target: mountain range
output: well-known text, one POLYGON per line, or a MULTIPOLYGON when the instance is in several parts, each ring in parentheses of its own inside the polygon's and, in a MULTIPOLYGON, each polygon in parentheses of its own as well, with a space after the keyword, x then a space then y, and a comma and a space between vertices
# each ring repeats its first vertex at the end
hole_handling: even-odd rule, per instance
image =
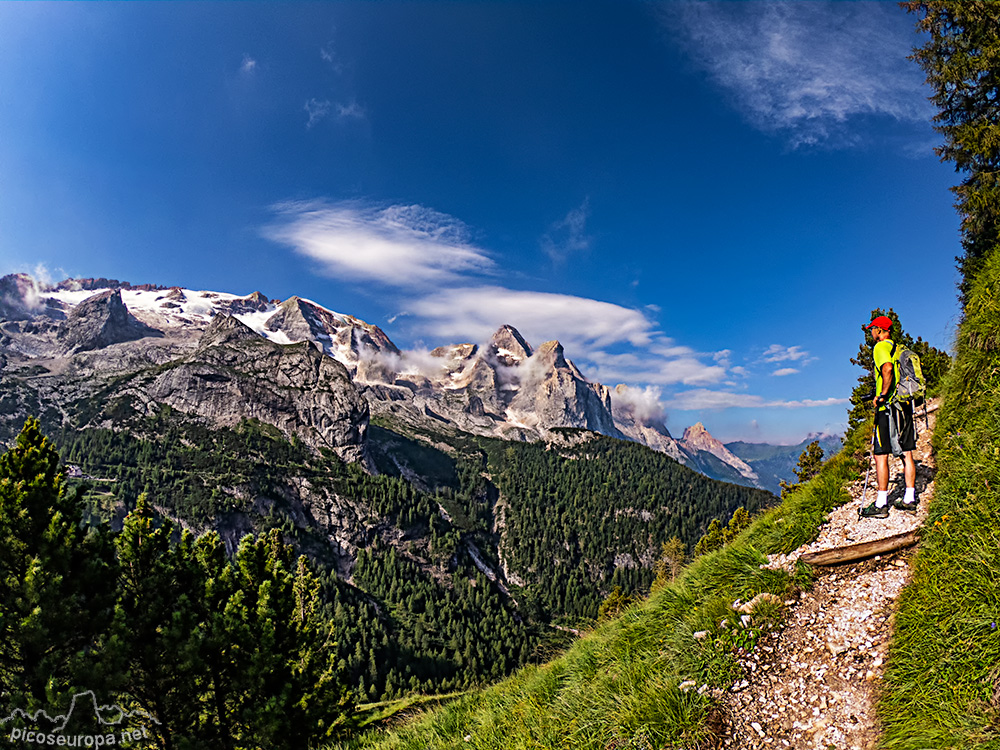
MULTIPOLYGON (((197 415, 218 426, 231 426, 246 418, 256 418, 316 448, 329 448, 348 461, 360 461, 372 469, 367 434, 370 419, 421 429, 456 431, 519 441, 543 440, 556 428, 578 428, 647 445, 712 478, 777 492, 779 479, 789 479, 801 446, 752 448, 742 444, 722 445, 699 422, 675 439, 661 420, 639 414, 625 395, 625 386, 610 387, 587 379, 554 339, 534 347, 514 328, 504 324, 484 343, 456 343, 425 352, 401 351, 379 327, 297 296, 277 301, 257 291, 247 296, 103 279, 71 279, 46 287, 24 273, 0 278, 0 362, 5 378, 17 377, 17 388, 6 388, 0 406, 0 438, 9 439, 33 406, 66 414, 69 403, 96 397, 118 409, 147 415, 163 404, 197 415)), ((91 416, 89 425, 109 426, 115 418, 107 410, 91 416)))
POLYGON ((216 533, 230 556, 248 536, 274 530, 321 571, 347 676, 371 700, 409 690, 448 691, 504 676, 597 615, 611 590, 648 591, 663 543, 674 538, 691 551, 713 521, 725 524, 739 508, 754 515, 775 502, 752 466, 695 424, 680 439, 631 408, 624 390, 589 381, 556 340, 533 346, 514 328, 502 325, 486 343, 457 343, 425 352, 401 351, 379 327, 298 297, 283 299, 78 278, 44 288, 26 274, 0 278, 0 443, 9 443, 30 416, 36 416, 66 465, 86 523, 117 532, 141 495, 159 519, 200 535, 216 533))

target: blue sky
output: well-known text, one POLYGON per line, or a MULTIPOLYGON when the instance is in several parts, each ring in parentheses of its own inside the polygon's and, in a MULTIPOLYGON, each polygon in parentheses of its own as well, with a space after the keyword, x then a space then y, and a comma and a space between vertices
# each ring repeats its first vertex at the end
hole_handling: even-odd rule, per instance
POLYGON ((517 326, 534 346, 556 337, 591 380, 629 384, 633 399, 663 414, 674 434, 700 420, 719 438, 790 442, 844 425, 861 325, 874 306, 894 307, 911 333, 948 348, 959 312, 955 294, 958 223, 948 188, 957 176, 932 153, 938 143, 921 71, 905 57, 918 42, 912 19, 891 2, 450 2, 228 3, 0 3, 0 272, 29 271, 51 277, 98 276, 283 298, 298 294, 381 326, 401 348, 484 340, 503 322, 517 326))

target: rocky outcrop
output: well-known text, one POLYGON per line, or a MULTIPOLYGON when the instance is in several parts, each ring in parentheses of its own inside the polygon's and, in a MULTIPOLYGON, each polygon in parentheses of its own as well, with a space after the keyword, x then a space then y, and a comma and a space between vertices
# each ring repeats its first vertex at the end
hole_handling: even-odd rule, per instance
POLYGON ((135 340, 149 336, 162 337, 161 332, 146 325, 131 315, 122 300, 119 289, 105 291, 88 298, 74 308, 60 327, 57 337, 67 352, 72 353, 100 349, 116 343, 135 340))
POLYGON ((509 325, 503 325, 492 337, 488 348, 494 359, 501 364, 509 367, 516 366, 531 356, 532 351, 530 346, 516 329, 509 325))
POLYGON ((628 439, 644 444, 653 449, 661 452, 680 462, 684 463, 688 459, 681 450, 678 442, 674 439, 664 423, 661 414, 653 416, 638 413, 634 405, 625 396, 626 386, 619 384, 612 393, 612 413, 616 427, 628 439))
POLYGON ((518 366, 523 370, 517 392, 509 404, 508 413, 523 420, 527 418, 534 419, 544 429, 555 427, 578 427, 613 436, 621 436, 612 418, 610 390, 605 386, 587 381, 575 366, 565 358, 562 345, 557 341, 550 341, 543 344, 526 360, 518 366))
POLYGON ((753 469, 744 461, 731 452, 719 441, 710 434, 703 424, 699 422, 685 430, 680 443, 681 449, 693 466, 710 477, 745 484, 749 483, 755 486, 760 486, 760 481, 753 469))
POLYGON ((336 314, 307 300, 294 296, 281 303, 277 310, 265 323, 266 330, 283 333, 290 342, 311 341, 320 345, 324 351, 337 359, 362 381, 370 379, 376 382, 393 382, 392 358, 400 356, 399 350, 378 326, 368 324, 352 316, 336 314))
POLYGON ((67 279, 57 284, 53 289, 70 291, 85 290, 89 291, 111 289, 120 289, 142 291, 157 291, 169 289, 165 286, 154 284, 144 284, 134 285, 128 282, 124 282, 117 280, 100 277, 98 278, 87 278, 67 279))
POLYGON ((367 460, 366 441, 369 413, 367 403, 360 397, 344 365, 324 355, 308 342, 291 345, 279 345, 265 339, 231 316, 218 315, 204 333, 194 354, 166 367, 148 383, 134 385, 128 390, 139 389, 149 401, 166 404, 183 412, 204 417, 217 426, 232 426, 244 419, 256 419, 275 426, 290 438, 296 436, 315 448, 329 448, 348 461, 367 460))
POLYGON ((232 315, 254 312, 264 312, 269 308, 271 303, 267 297, 259 291, 255 291, 250 295, 223 302, 218 305, 218 309, 232 315))

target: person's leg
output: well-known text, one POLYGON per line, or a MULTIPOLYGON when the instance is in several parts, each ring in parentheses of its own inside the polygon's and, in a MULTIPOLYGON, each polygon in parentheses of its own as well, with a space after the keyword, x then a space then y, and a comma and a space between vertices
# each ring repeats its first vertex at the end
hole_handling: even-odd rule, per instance
POLYGON ((916 468, 912 450, 909 450, 904 453, 904 475, 905 487, 909 489, 915 488, 916 468))
POLYGON ((883 455, 875 454, 877 492, 876 507, 882 507, 887 504, 889 472, 888 461, 888 455, 883 455))
POLYGON ((888 455, 891 450, 889 442, 889 426, 886 411, 884 411, 876 414, 875 421, 875 432, 873 438, 873 450, 876 472, 877 497, 875 502, 867 506, 863 505, 859 510, 859 518, 886 518, 890 514, 887 502, 887 491, 889 475, 888 460, 888 455))
POLYGON ((889 472, 888 461, 888 455, 875 455, 876 481, 878 491, 887 491, 888 487, 889 472))

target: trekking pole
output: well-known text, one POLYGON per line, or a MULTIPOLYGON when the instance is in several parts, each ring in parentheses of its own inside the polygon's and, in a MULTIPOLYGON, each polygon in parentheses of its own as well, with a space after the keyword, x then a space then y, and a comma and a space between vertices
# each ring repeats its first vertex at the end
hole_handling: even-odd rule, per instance
MULTIPOLYGON (((870 454, 867 468, 865 481, 861 498, 861 505, 858 510, 859 518, 861 517, 861 512, 864 506, 868 483, 872 464, 874 463, 874 452, 875 432, 877 428, 877 424, 873 422, 870 454)), ((877 412, 876 414, 876 423, 877 421, 877 412)))

